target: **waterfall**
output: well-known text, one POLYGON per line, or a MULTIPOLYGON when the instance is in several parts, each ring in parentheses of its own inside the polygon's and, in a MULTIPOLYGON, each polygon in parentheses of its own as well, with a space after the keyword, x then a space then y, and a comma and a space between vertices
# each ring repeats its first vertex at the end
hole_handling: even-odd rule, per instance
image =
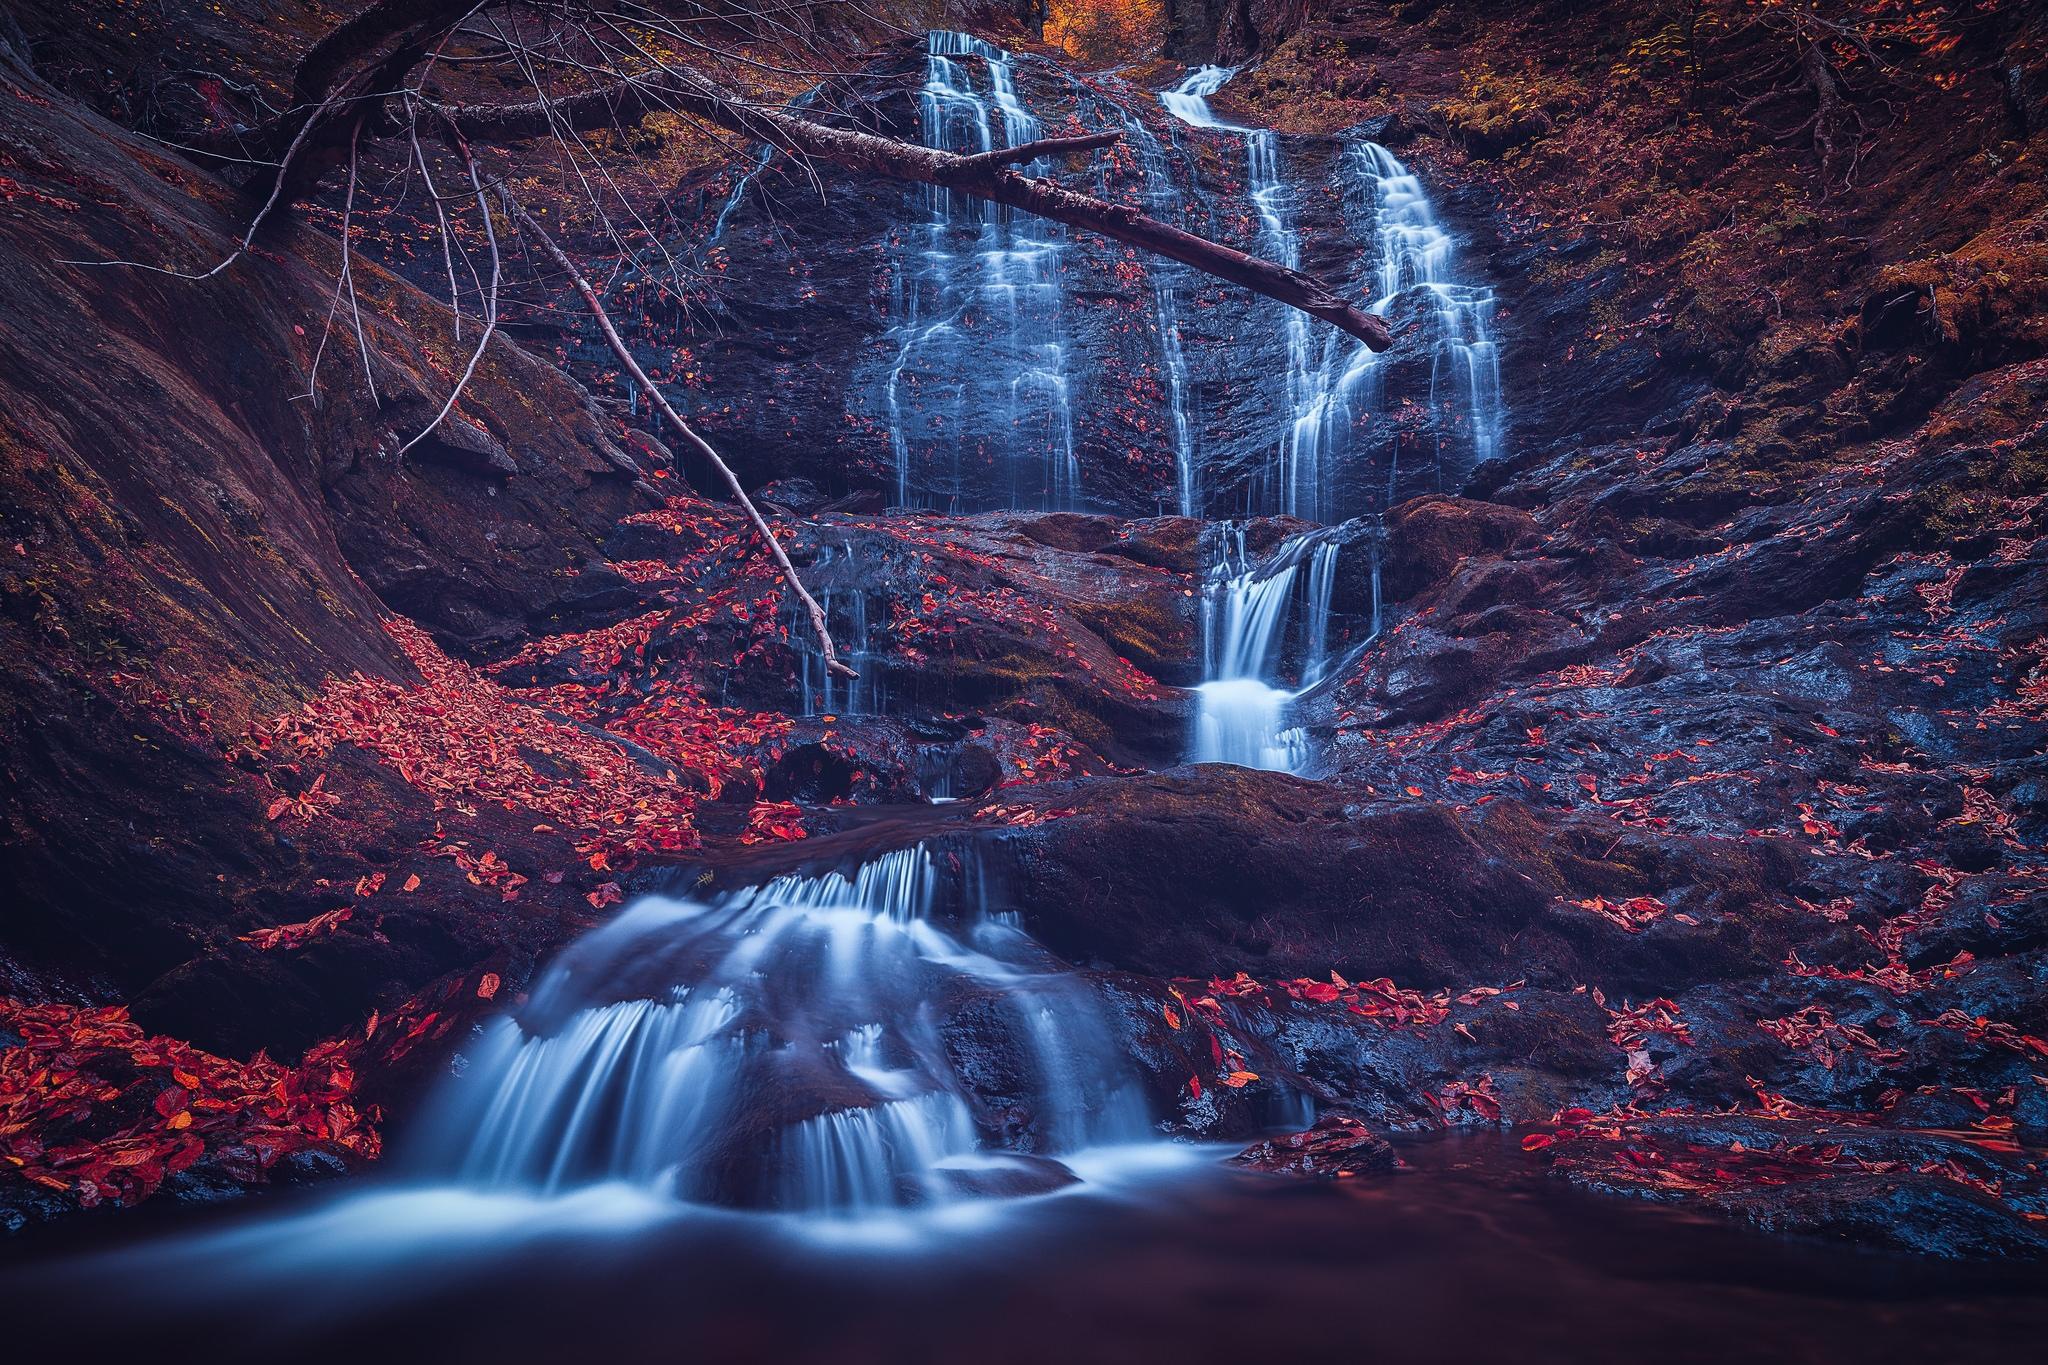
POLYGON ((1303 686, 1308 687, 1320 681, 1329 663, 1331 605, 1334 591, 1339 544, 1332 539, 1315 544, 1311 553, 1306 643, 1302 668, 1303 686))
MULTIPOLYGON (((1166 399, 1168 424, 1174 451, 1176 507, 1181 516, 1198 516, 1201 510, 1200 472, 1190 401, 1190 373, 1181 332, 1179 290, 1189 268, 1162 256, 1148 264, 1166 399)), ((1111 106, 1124 131, 1126 145, 1132 149, 1144 174, 1143 205, 1151 217, 1173 225, 1183 225, 1187 204, 1165 143, 1142 120, 1119 105, 1111 106)), ((1104 198, 1110 197, 1108 184, 1099 188, 1104 198)))
MULTIPOLYGON (((1347 539, 1341 530, 1317 530, 1290 538, 1259 563, 1247 551, 1245 527, 1227 526, 1203 591, 1203 682, 1197 686, 1197 715, 1191 760, 1296 772, 1304 770, 1310 757, 1305 734, 1288 720, 1293 703, 1327 676, 1333 664, 1333 629, 1338 561, 1347 539), (1286 687, 1286 653, 1294 655, 1298 687, 1286 687), (1294 648, 1285 649, 1292 622, 1294 648)), ((1374 632, 1377 628, 1377 550, 1374 530, 1366 535, 1375 583, 1374 632)))
POLYGON ((574 945, 548 970, 519 1014, 496 1019, 430 1109, 419 1162, 433 1173, 472 1186, 553 1193, 627 1180, 690 1202, 843 1214, 951 1201, 987 1189, 991 1167, 1044 1184, 1072 1178, 1052 1159, 1064 1153, 1152 1137, 1151 1114, 1094 986, 1067 970, 989 903, 980 877, 919 845, 840 871, 795 875, 705 901, 646 898, 574 945), (963 1078, 963 1056, 981 1072, 1019 1070, 1023 1091, 991 1098, 963 1078), (941 915, 950 896, 959 914, 941 915))
MULTIPOLYGON (((957 505, 966 475, 985 462, 1002 467, 1012 508, 1058 509, 1074 505, 1080 491, 1063 314, 1062 237, 1055 225, 930 185, 917 191, 918 216, 895 255, 891 279, 890 366, 884 387, 899 505, 957 505)), ((1041 125, 1020 100, 1012 54, 967 34, 938 31, 928 37, 925 81, 918 95, 920 135, 926 147, 973 154, 1040 137, 1041 125)))
POLYGON ((854 679, 837 678, 827 669, 823 654, 800 605, 792 600, 785 602, 784 612, 791 648, 796 652, 799 713, 805 716, 834 715, 861 716, 886 714, 889 698, 886 682, 887 650, 877 648, 876 636, 870 624, 871 595, 863 586, 856 552, 827 545, 816 560, 821 581, 841 562, 849 567, 841 580, 852 586, 822 586, 817 593, 839 654, 856 672, 854 679))
MULTIPOLYGON (((1378 250, 1373 311, 1388 316, 1409 297, 1417 301, 1431 358, 1428 403, 1434 443, 1430 484, 1437 491, 1455 489, 1474 468, 1499 454, 1506 423, 1501 384, 1499 347, 1492 330, 1496 298, 1489 287, 1459 279, 1454 238, 1442 227, 1421 180, 1386 148, 1368 141, 1352 142, 1340 164, 1354 218, 1362 223, 1378 250)), ((1383 360, 1361 346, 1354 349, 1332 389, 1332 404, 1349 417, 1357 391, 1368 406, 1387 397, 1375 391, 1383 360)), ((1397 462, 1390 457, 1388 504, 1396 499, 1397 462)))
MULTIPOLYGON (((1453 238, 1445 231, 1419 178, 1385 147, 1363 139, 1349 141, 1336 167, 1349 221, 1377 254, 1370 275, 1359 283, 1374 292, 1371 311, 1390 318, 1415 309, 1431 359, 1427 404, 1433 445, 1428 491, 1456 488, 1476 465, 1499 454, 1505 427, 1492 290, 1458 278, 1453 238)), ((1327 522, 1357 506, 1380 512, 1403 495, 1398 443, 1388 451, 1385 490, 1346 488, 1369 449, 1360 425, 1412 396, 1388 390, 1385 358, 1329 329, 1315 330, 1297 309, 1274 311, 1287 355, 1286 414, 1276 436, 1260 502, 1263 510, 1327 522)), ((1299 267, 1301 239, 1286 167, 1276 134, 1219 119, 1207 102, 1234 73, 1214 66, 1197 69, 1160 99, 1167 110, 1192 127, 1229 133, 1244 140, 1249 198, 1258 220, 1257 249, 1286 265, 1299 267)))
POLYGON ((1219 557, 1205 582, 1203 602, 1203 682, 1196 687, 1197 710, 1192 760, 1284 771, 1299 771, 1307 761, 1305 736, 1286 722, 1295 694, 1274 681, 1275 657, 1283 635, 1300 561, 1292 541, 1264 573, 1248 559, 1243 526, 1226 528, 1219 557))
MULTIPOLYGON (((1287 394, 1290 418, 1277 443, 1274 510, 1317 521, 1325 517, 1321 424, 1327 401, 1325 352, 1333 342, 1318 348, 1307 317, 1299 309, 1269 303, 1283 331, 1287 355, 1287 394)), ((1228 69, 1205 65, 1160 98, 1167 109, 1192 127, 1237 133, 1245 142, 1248 196, 1259 221, 1257 248, 1262 254, 1290 268, 1299 268, 1301 242, 1277 134, 1270 130, 1249 128, 1219 119, 1206 102, 1235 73, 1228 69)))

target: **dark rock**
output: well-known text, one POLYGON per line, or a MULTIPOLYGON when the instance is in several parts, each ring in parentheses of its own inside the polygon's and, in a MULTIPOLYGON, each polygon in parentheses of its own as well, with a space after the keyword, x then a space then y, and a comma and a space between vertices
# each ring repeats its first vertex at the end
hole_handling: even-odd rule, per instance
POLYGON ((1232 1163, 1263 1172, 1305 1177, 1334 1178, 1392 1171, 1398 1163, 1394 1150, 1387 1140, 1353 1117, 1328 1114, 1308 1130, 1262 1141, 1231 1158, 1232 1163))
POLYGON ((1012 1198, 1044 1194, 1078 1182, 1078 1177, 1064 1165, 1050 1158, 1014 1153, 998 1153, 941 1167, 936 1176, 955 1197, 1012 1198))

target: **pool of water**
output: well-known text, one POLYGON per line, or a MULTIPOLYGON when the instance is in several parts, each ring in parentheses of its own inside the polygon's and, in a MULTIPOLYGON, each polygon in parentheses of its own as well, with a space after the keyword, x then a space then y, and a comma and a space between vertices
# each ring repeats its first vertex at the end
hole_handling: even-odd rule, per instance
POLYGON ((1504 1139, 1463 1136, 1408 1143, 1397 1175, 1311 1184, 1230 1170, 1213 1150, 1156 1146, 1075 1158, 1086 1183, 1065 1193, 858 1221, 703 1211, 615 1184, 546 1199, 371 1183, 251 1201, 240 1208, 157 1214, 144 1233, 121 1221, 15 1243, 0 1266, 0 1305, 16 1360, 517 1361, 1035 1362, 1511 1359, 1515 1361, 1939 1361, 2011 1357, 2048 1328, 2048 1285, 2031 1268, 1956 1266, 1765 1237, 1663 1207, 1580 1195, 1545 1177, 1504 1139))

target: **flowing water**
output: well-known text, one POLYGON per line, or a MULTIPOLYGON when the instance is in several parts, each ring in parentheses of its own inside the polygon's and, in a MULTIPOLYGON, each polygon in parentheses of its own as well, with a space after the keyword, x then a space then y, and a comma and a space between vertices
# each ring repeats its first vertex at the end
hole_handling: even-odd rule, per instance
POLYGON ((423 1120, 413 1166, 465 1189, 557 1195, 617 1181, 687 1203, 840 1215, 939 1203, 996 1189, 1053 1188, 1071 1179, 1059 1156, 1155 1138, 1138 1079, 1091 984, 1062 967, 991 905, 974 866, 916 845, 839 872, 787 876, 707 902, 649 897, 567 950, 538 983, 524 1009, 491 1023, 423 1120), (999 1085, 985 1079, 995 1067, 1016 1073, 999 1085), (983 1087, 971 1089, 962 1068, 973 1068, 983 1087))
MULTIPOLYGON (((1054 509, 1072 506, 1080 495, 1061 271, 1066 246, 1062 228, 937 186, 919 189, 914 220, 904 228, 892 268, 888 349, 894 356, 884 385, 899 505, 982 511, 963 502, 962 489, 971 472, 993 467, 1013 509, 1054 509)), ((967 34, 940 31, 928 38, 925 81, 918 95, 919 129, 925 146, 968 154, 1019 145, 1043 135, 1040 123, 1018 98, 1015 57, 967 34)))
POLYGON ((1248 1175, 1204 1163, 1105 1170, 1069 1192, 1010 1204, 955 1205, 882 1224, 829 1224, 692 1209, 616 1184, 552 1198, 485 1190, 395 1185, 352 1194, 281 1197, 266 1212, 169 1210, 163 1238, 99 1254, 81 1229, 66 1258, 43 1246, 41 1268, 0 1274, 11 1359, 27 1362, 194 1360, 314 1365, 634 1360, 848 1365, 1183 1362, 1514 1359, 1539 1365, 1916 1364, 2014 1359, 2013 1345, 2048 1332, 2048 1294, 2027 1270, 1939 1264, 1763 1238, 1656 1205, 1579 1195, 1539 1176, 1505 1138, 1450 1136, 1401 1146, 1406 1170, 1391 1177, 1323 1185, 1248 1175))
MULTIPOLYGON (((1498 455, 1505 427, 1492 290, 1459 278, 1454 247, 1418 177, 1387 149, 1366 139, 1351 139, 1335 163, 1349 226, 1378 259, 1361 283, 1372 288, 1373 312, 1416 327, 1400 344, 1430 354, 1426 432, 1429 458, 1420 490, 1400 462, 1406 433, 1395 432, 1379 454, 1384 480, 1352 486, 1376 446, 1372 420, 1407 398, 1387 381, 1380 357, 1356 341, 1280 305, 1269 309, 1285 341, 1287 419, 1276 436, 1255 510, 1328 523, 1343 509, 1358 509, 1374 523, 1404 492, 1455 489, 1477 464, 1498 455)), ((1289 718, 1298 695, 1323 679, 1330 662, 1330 602, 1340 545, 1308 536, 1288 543, 1261 566, 1247 562, 1241 536, 1224 536, 1205 588, 1205 641, 1205 665, 1191 754, 1193 760, 1300 772, 1311 760, 1305 735, 1289 718), (1273 670, 1305 549, 1309 551, 1308 590, 1298 603, 1305 637, 1298 688, 1284 687, 1273 670)), ((1191 128, 1242 138, 1248 197, 1259 224, 1257 247, 1289 267, 1301 264, 1298 196, 1276 133, 1226 121, 1208 103, 1235 73, 1212 65, 1198 69, 1160 99, 1167 110, 1191 128)), ((1379 569, 1382 531, 1365 536, 1373 598, 1369 639, 1380 631, 1379 569)))

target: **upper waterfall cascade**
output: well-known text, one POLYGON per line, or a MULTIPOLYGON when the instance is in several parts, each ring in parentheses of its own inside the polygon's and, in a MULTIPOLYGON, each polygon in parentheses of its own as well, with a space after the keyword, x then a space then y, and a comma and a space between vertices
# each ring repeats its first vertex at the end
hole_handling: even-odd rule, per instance
MULTIPOLYGON (((1326 189, 1343 210, 1339 229, 1363 246, 1348 283, 1402 334, 1398 350, 1427 364, 1401 364, 1279 302, 1232 297, 1229 308, 1247 308, 1248 341, 1269 337, 1286 374, 1261 422, 1271 421, 1267 462, 1250 482, 1209 478, 1216 428, 1205 429, 1204 394, 1237 379, 1188 332, 1194 272, 1171 261, 1145 260, 1144 332, 1155 339, 1155 381, 1136 391, 1142 432, 1171 455, 1171 482, 1157 491, 1158 506, 1186 515, 1283 513, 1325 523, 1381 512, 1396 497, 1457 487, 1474 466, 1498 453, 1505 428, 1492 291, 1460 273, 1454 241, 1415 174, 1381 145, 1340 136, 1338 153, 1299 160, 1280 134, 1220 118, 1209 103, 1235 73, 1203 66, 1159 98, 1168 118, 1147 120, 1127 101, 1111 100, 1040 59, 1013 54, 965 33, 931 33, 916 102, 918 134, 926 146, 970 154, 1027 142, 1047 132, 1025 86, 1077 100, 1084 122, 1118 127, 1130 158, 1096 189, 1166 221, 1201 231, 1207 191, 1183 138, 1239 144, 1255 252, 1292 267, 1304 264, 1303 202, 1326 189)), ((1067 228, 942 188, 922 187, 907 195, 904 218, 888 244, 888 320, 875 398, 893 457, 897 503, 946 510, 1058 510, 1096 505, 1081 430, 1097 405, 1133 400, 1089 387, 1107 359, 1091 350, 1083 315, 1104 305, 1079 285, 1086 272, 1067 228)), ((1026 173, 1051 174, 1055 166, 1032 163, 1026 173)))
MULTIPOLYGON (((1077 502, 1080 487, 1064 313, 1068 303, 1060 274, 1066 243, 1062 228, 940 187, 923 187, 892 271, 889 348, 894 355, 886 380, 887 417, 900 505, 949 505, 957 495, 965 460, 995 460, 1002 468, 1011 508, 1059 510, 1077 502)), ((939 31, 928 38, 925 79, 917 98, 920 132, 926 147, 973 154, 1032 141, 1043 131, 1018 94, 1014 57, 971 35, 939 31)))

